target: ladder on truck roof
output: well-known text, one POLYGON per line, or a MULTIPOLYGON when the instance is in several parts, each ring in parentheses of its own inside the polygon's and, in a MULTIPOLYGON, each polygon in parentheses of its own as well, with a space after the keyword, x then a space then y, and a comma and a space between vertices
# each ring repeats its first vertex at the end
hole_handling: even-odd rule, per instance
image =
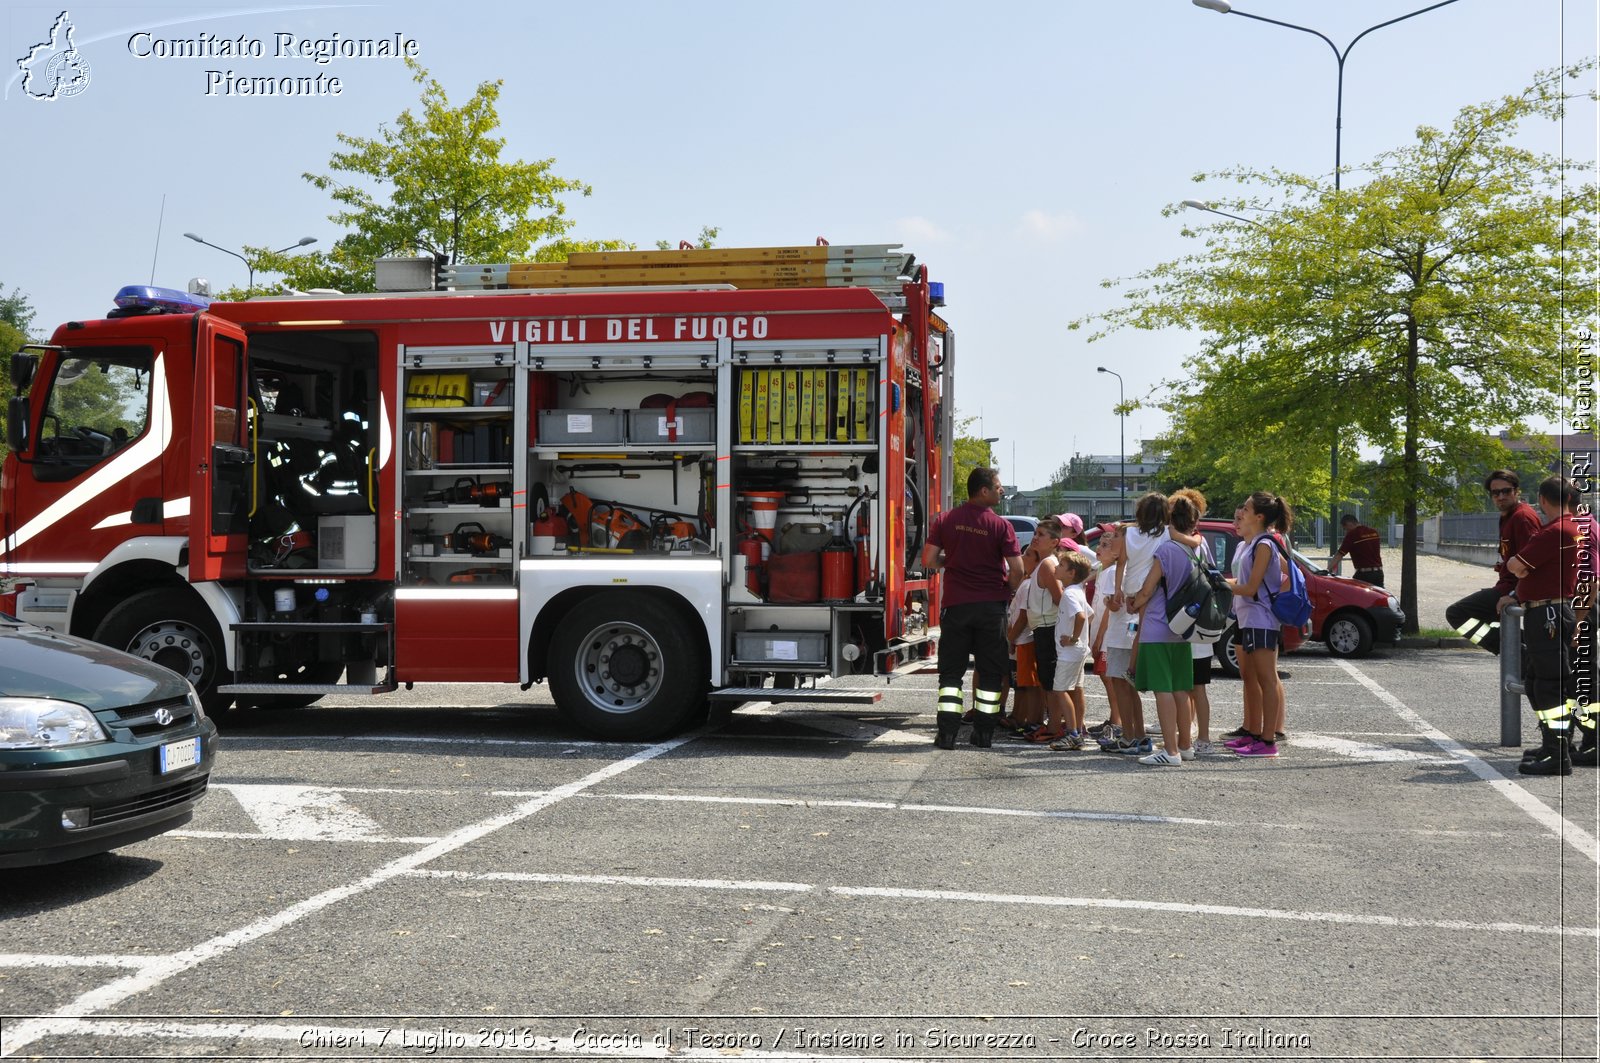
POLYGON ((650 285, 718 284, 741 288, 865 287, 881 295, 898 296, 904 283, 915 278, 915 255, 899 252, 900 243, 850 246, 789 246, 746 248, 682 248, 678 250, 573 252, 565 262, 535 262, 475 265, 459 264, 438 267, 441 285, 458 290, 532 289, 650 285))

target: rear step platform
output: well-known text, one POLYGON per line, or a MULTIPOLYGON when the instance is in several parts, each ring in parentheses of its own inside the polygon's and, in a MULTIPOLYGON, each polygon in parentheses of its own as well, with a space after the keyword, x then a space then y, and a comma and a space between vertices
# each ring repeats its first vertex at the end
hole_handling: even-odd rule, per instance
POLYGON ((217 687, 218 693, 240 695, 271 695, 275 694, 294 695, 322 695, 346 693, 374 694, 391 692, 399 688, 396 683, 384 683, 354 684, 285 684, 263 683, 229 684, 217 687))
POLYGON ((725 688, 708 694, 709 701, 733 701, 744 702, 760 700, 782 703, 875 704, 882 700, 882 691, 859 689, 833 689, 746 687, 742 688, 725 688))

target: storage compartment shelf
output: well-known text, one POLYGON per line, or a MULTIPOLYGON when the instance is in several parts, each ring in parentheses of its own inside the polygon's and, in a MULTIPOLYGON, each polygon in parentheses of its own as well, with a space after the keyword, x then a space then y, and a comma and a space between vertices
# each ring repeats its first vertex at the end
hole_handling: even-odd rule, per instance
POLYGON ((809 454, 858 454, 877 453, 878 445, 874 443, 806 443, 785 442, 774 444, 740 444, 731 448, 734 454, 771 454, 792 451, 809 454))
POLYGON ((511 463, 496 465, 438 465, 425 469, 407 469, 405 475, 411 477, 434 477, 443 475, 456 476, 507 476, 511 470, 511 463))
POLYGON ((510 408, 502 405, 489 407, 463 405, 458 407, 407 407, 404 412, 408 418, 435 420, 462 419, 495 419, 510 420, 512 412, 510 408))

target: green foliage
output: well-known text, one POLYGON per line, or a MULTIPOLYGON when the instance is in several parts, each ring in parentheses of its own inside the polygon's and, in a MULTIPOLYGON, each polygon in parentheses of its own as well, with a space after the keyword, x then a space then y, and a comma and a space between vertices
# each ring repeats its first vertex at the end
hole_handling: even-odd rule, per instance
POLYGON ((441 263, 555 261, 575 250, 624 249, 633 246, 621 241, 575 241, 566 236, 574 224, 566 214, 565 195, 591 195, 590 185, 552 173, 553 159, 505 161, 496 105, 503 83, 485 80, 466 103, 452 107, 443 86, 416 62, 406 60, 422 90, 419 113, 407 109, 372 137, 337 135, 342 148, 330 157, 328 174, 304 174, 305 179, 330 194, 340 207, 329 219, 350 230, 327 252, 305 255, 275 255, 262 248, 244 249, 258 270, 283 273, 287 287, 302 290, 319 287, 351 292, 373 290, 375 260, 391 256, 430 255, 441 263))
POLYGON ((967 478, 973 469, 987 465, 993 458, 991 447, 982 437, 975 437, 967 434, 978 419, 974 417, 965 417, 956 422, 956 433, 952 446, 953 479, 950 485, 950 493, 955 504, 965 502, 967 478))
MULTIPOLYGON (((697 248, 710 248, 715 246, 715 242, 720 232, 720 227, 702 226, 698 237, 693 246, 697 248)), ((678 245, 666 240, 657 240, 656 247, 660 250, 671 250, 678 249, 678 245)))
MULTIPOLYGON (((1532 152, 1512 141, 1525 120, 1563 118, 1566 82, 1595 68, 1591 62, 1544 74, 1519 95, 1463 109, 1447 131, 1420 127, 1412 144, 1383 153, 1359 173, 1367 179, 1340 191, 1298 174, 1242 168, 1195 178, 1229 180, 1251 191, 1220 206, 1233 213, 1260 212, 1260 221, 1226 221, 1184 234, 1203 241, 1203 250, 1138 274, 1122 306, 1095 317, 1095 338, 1121 328, 1193 330, 1199 347, 1161 405, 1171 415, 1169 481, 1186 482, 1224 500, 1262 487, 1286 496, 1302 511, 1349 497, 1360 450, 1376 450, 1381 458, 1357 470, 1359 483, 1378 510, 1404 513, 1407 526, 1468 493, 1485 469, 1509 460, 1493 432, 1503 426, 1522 429, 1530 418, 1563 419, 1566 382, 1581 355, 1593 371, 1592 351, 1579 352, 1573 337, 1595 328, 1596 190, 1570 161, 1532 152), (1329 453, 1337 439, 1343 459, 1340 484, 1329 483, 1329 453)), ((1403 590, 1407 615, 1416 616, 1413 580, 1403 590)), ((1414 538, 1407 537, 1406 572, 1414 572, 1414 538)))
MULTIPOLYGON (((36 315, 27 296, 14 287, 8 295, 0 288, 0 358, 5 358, 4 371, 9 382, 9 356, 30 341, 29 330, 36 315)), ((5 441, 6 413, 4 405, 0 403, 0 460, 10 451, 5 441)), ((9 396, 11 389, 8 384, 2 391, 9 396)))

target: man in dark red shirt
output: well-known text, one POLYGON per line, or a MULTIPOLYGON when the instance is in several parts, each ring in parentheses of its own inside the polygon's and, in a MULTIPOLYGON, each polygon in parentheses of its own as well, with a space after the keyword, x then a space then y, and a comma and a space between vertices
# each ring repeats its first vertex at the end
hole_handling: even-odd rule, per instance
POLYGON ((1344 532, 1343 540, 1331 559, 1330 569, 1337 574, 1342 557, 1349 556, 1352 560, 1354 578, 1379 586, 1384 586, 1380 536, 1376 530, 1360 523, 1354 515, 1345 514, 1340 521, 1344 532))
POLYGON ((1541 528, 1541 521, 1536 511, 1517 496, 1521 480, 1513 470, 1497 469, 1485 478, 1485 487, 1500 514, 1499 562, 1494 566, 1498 579, 1493 587, 1474 592, 1446 608, 1447 623, 1465 637, 1492 653, 1499 653, 1499 613, 1511 601, 1510 595, 1518 580, 1506 568, 1508 559, 1516 555, 1541 528))
POLYGON ((1540 508, 1552 519, 1505 563, 1508 572, 1517 579, 1513 597, 1526 611, 1522 622, 1523 685, 1541 732, 1541 746, 1526 753, 1518 769, 1524 775, 1567 775, 1571 773, 1571 727, 1577 704, 1569 695, 1573 692, 1573 636, 1577 626, 1573 604, 1579 578, 1581 533, 1574 514, 1579 497, 1575 487, 1561 476, 1551 476, 1541 483, 1538 494, 1540 508))
POLYGON ((932 526, 924 549, 923 568, 944 570, 939 643, 939 683, 936 747, 953 750, 962 718, 962 684, 970 657, 975 663, 974 693, 976 713, 971 739, 973 746, 989 747, 999 717, 1007 660, 1005 626, 1006 607, 1022 576, 1020 551, 1012 525, 992 511, 1005 494, 996 470, 979 467, 968 476, 968 502, 942 515, 932 526))

